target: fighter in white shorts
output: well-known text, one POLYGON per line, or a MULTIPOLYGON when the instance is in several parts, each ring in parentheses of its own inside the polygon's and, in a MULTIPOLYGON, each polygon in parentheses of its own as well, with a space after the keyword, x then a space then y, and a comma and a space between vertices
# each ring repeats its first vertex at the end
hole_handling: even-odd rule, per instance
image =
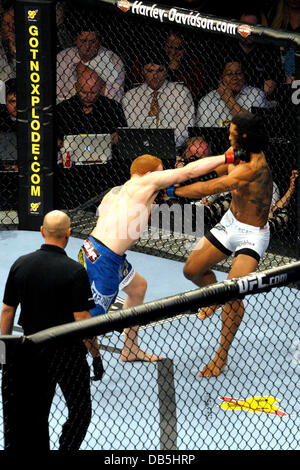
MULTIPOLYGON (((216 169, 217 178, 204 182, 199 182, 186 186, 174 188, 173 195, 187 198, 198 199, 211 194, 219 194, 230 190, 232 198, 229 211, 224 215, 220 222, 204 237, 199 241, 196 247, 190 254, 184 267, 184 276, 201 288, 216 282, 216 277, 212 268, 233 253, 235 256, 227 279, 237 278, 254 272, 268 245, 270 236, 268 220, 273 191, 272 176, 263 151, 266 145, 264 127, 260 119, 252 114, 237 111, 231 122, 229 132, 230 149, 235 155, 241 151, 244 155, 240 162, 221 166, 216 169)), ((235 299, 223 305, 222 314, 222 323, 220 344, 214 358, 202 370, 199 375, 203 377, 218 376, 225 368, 227 364, 228 352, 243 317, 244 311, 244 305, 242 299, 235 299)), ((203 320, 216 311, 220 305, 215 305, 199 309, 199 318, 203 320)))
POLYGON ((263 256, 269 244, 270 236, 269 224, 267 222, 264 226, 258 227, 246 224, 241 222, 236 219, 230 209, 229 209, 218 224, 214 227, 206 234, 206 238, 217 248, 229 256, 233 253, 235 257, 240 254, 244 254, 253 257, 259 262, 261 257, 263 256))

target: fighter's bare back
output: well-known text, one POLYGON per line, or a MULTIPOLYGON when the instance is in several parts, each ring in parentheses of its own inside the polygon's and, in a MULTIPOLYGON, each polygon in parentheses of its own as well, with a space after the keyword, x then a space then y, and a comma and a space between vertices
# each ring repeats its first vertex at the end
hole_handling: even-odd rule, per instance
POLYGON ((236 219, 243 223, 255 226, 262 226, 267 223, 273 189, 271 172, 269 168, 264 154, 251 154, 250 162, 241 161, 237 166, 233 165, 229 165, 228 174, 241 179, 237 188, 232 187, 231 191, 232 199, 230 208, 236 219))
POLYGON ((115 253, 122 255, 134 244, 143 232, 148 220, 152 205, 158 192, 153 192, 153 185, 147 185, 147 177, 137 177, 129 180, 123 185, 112 188, 103 199, 98 209, 99 216, 96 226, 91 234, 93 236, 103 243, 115 253))

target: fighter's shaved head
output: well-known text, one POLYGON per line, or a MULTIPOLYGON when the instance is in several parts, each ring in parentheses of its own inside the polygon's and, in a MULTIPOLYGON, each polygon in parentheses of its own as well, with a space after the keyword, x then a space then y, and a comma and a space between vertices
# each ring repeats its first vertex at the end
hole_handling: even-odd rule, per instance
POLYGON ((52 238, 65 238, 70 227, 70 219, 67 214, 61 211, 57 210, 53 210, 45 215, 43 222, 43 227, 45 235, 52 238))

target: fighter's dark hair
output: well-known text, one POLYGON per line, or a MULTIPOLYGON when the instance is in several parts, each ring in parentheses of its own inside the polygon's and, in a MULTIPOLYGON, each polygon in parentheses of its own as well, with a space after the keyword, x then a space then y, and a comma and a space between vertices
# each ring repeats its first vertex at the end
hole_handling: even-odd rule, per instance
POLYGON ((258 153, 264 150, 267 146, 268 140, 265 134, 264 124, 262 118, 249 112, 245 112, 237 114, 232 118, 231 122, 236 125, 238 133, 238 142, 241 148, 246 150, 250 152, 258 153), (242 136, 246 133, 246 137, 242 136))

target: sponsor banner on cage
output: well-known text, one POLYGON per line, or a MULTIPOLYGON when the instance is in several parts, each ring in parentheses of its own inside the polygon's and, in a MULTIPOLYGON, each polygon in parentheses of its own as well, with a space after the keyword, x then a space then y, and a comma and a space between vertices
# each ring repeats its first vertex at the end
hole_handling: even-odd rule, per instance
POLYGON ((243 294, 260 290, 283 284, 288 281, 288 273, 285 273, 273 275, 266 275, 262 273, 253 273, 247 277, 237 280, 238 288, 240 294, 243 294))
POLYGON ((41 164, 41 145, 43 138, 43 131, 42 131, 40 110, 41 104, 41 43, 40 33, 41 29, 39 9, 34 10, 29 8, 25 14, 27 19, 27 27, 29 55, 28 68, 29 81, 31 100, 30 98, 31 112, 29 115, 29 149, 31 157, 29 163, 29 184, 30 190, 28 194, 29 201, 28 206, 30 214, 38 215, 43 213, 43 194, 41 187, 43 183, 42 179, 41 164))
POLYGON ((22 91, 18 96, 18 149, 19 171, 19 220, 21 229, 38 229, 45 213, 53 208, 53 165, 55 146, 54 140, 53 107, 55 103, 55 51, 54 34, 51 29, 55 21, 55 7, 47 3, 34 0, 16 3, 16 17, 17 67, 16 72, 17 90, 22 91))
POLYGON ((157 4, 151 4, 140 1, 128 2, 127 0, 117 1, 117 7, 124 12, 128 12, 130 10, 132 14, 143 16, 155 19, 161 22, 169 22, 184 26, 194 27, 206 31, 221 33, 228 35, 235 36, 239 33, 243 36, 251 34, 251 27, 245 24, 245 29, 238 30, 242 27, 238 23, 234 23, 230 21, 222 20, 204 16, 197 12, 193 11, 188 12, 179 8, 174 7, 169 9, 164 6, 161 6, 157 4))

